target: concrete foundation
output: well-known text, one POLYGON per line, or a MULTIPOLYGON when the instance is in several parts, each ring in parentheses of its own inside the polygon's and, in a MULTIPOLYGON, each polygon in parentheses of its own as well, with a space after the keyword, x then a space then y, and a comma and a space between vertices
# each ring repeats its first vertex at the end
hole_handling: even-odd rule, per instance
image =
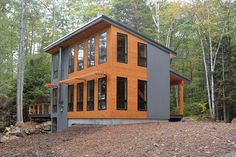
POLYGON ((68 127, 69 127, 74 124, 89 124, 106 125, 112 125, 125 124, 129 124, 146 123, 151 123, 164 122, 168 122, 168 120, 155 120, 139 119, 68 119, 68 127))

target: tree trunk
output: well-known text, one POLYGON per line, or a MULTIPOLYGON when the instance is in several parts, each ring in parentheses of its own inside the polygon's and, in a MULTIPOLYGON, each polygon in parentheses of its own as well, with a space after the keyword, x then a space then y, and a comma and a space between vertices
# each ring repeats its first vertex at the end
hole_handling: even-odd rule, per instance
POLYGON ((18 55, 17 72, 17 102, 16 100, 17 106, 17 121, 19 122, 23 121, 23 96, 24 72, 24 46, 25 28, 24 20, 25 6, 25 0, 21 0, 21 4, 20 21, 20 31, 19 36, 20 34, 19 50, 18 55))

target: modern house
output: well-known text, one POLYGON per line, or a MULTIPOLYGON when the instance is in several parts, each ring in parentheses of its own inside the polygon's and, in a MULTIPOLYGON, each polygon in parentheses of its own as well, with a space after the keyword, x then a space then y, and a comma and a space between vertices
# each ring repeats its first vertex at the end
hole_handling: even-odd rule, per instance
POLYGON ((51 116, 53 124, 53 131, 60 130, 74 124, 109 124, 132 123, 146 122, 160 120, 168 120, 170 117, 170 86, 175 85, 179 85, 180 92, 179 99, 180 109, 179 114, 183 116, 183 100, 184 82, 188 82, 188 79, 170 70, 171 59, 175 58, 176 53, 151 39, 122 24, 102 15, 89 22, 76 30, 54 42, 45 48, 46 52, 52 55, 51 78, 51 83, 44 86, 51 89, 51 104, 52 112, 51 116))

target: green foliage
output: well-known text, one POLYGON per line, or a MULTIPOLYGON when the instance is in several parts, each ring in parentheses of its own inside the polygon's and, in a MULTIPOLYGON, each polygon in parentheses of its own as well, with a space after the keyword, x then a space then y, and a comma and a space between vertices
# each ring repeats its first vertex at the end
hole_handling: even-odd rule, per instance
POLYGON ((200 102, 198 103, 185 104, 184 108, 185 114, 185 116, 196 115, 203 115, 208 113, 207 104, 207 103, 200 102))

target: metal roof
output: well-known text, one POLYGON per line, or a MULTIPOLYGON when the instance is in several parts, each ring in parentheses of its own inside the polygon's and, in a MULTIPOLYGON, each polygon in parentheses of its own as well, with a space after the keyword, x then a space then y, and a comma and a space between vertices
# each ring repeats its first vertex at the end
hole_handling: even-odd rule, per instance
POLYGON ((172 74, 176 76, 182 80, 183 80, 188 83, 188 82, 192 81, 190 79, 186 78, 186 77, 181 75, 176 72, 175 72, 172 70, 170 70, 170 74, 172 74))
POLYGON ((152 39, 126 26, 125 25, 118 22, 106 16, 102 15, 101 15, 80 27, 74 31, 66 35, 52 43, 44 48, 44 52, 45 50, 46 52, 53 48, 53 47, 58 46, 65 41, 81 32, 98 23, 104 21, 121 29, 131 34, 144 40, 150 44, 162 50, 167 53, 171 53, 175 55, 176 55, 176 52, 158 43, 152 39))

